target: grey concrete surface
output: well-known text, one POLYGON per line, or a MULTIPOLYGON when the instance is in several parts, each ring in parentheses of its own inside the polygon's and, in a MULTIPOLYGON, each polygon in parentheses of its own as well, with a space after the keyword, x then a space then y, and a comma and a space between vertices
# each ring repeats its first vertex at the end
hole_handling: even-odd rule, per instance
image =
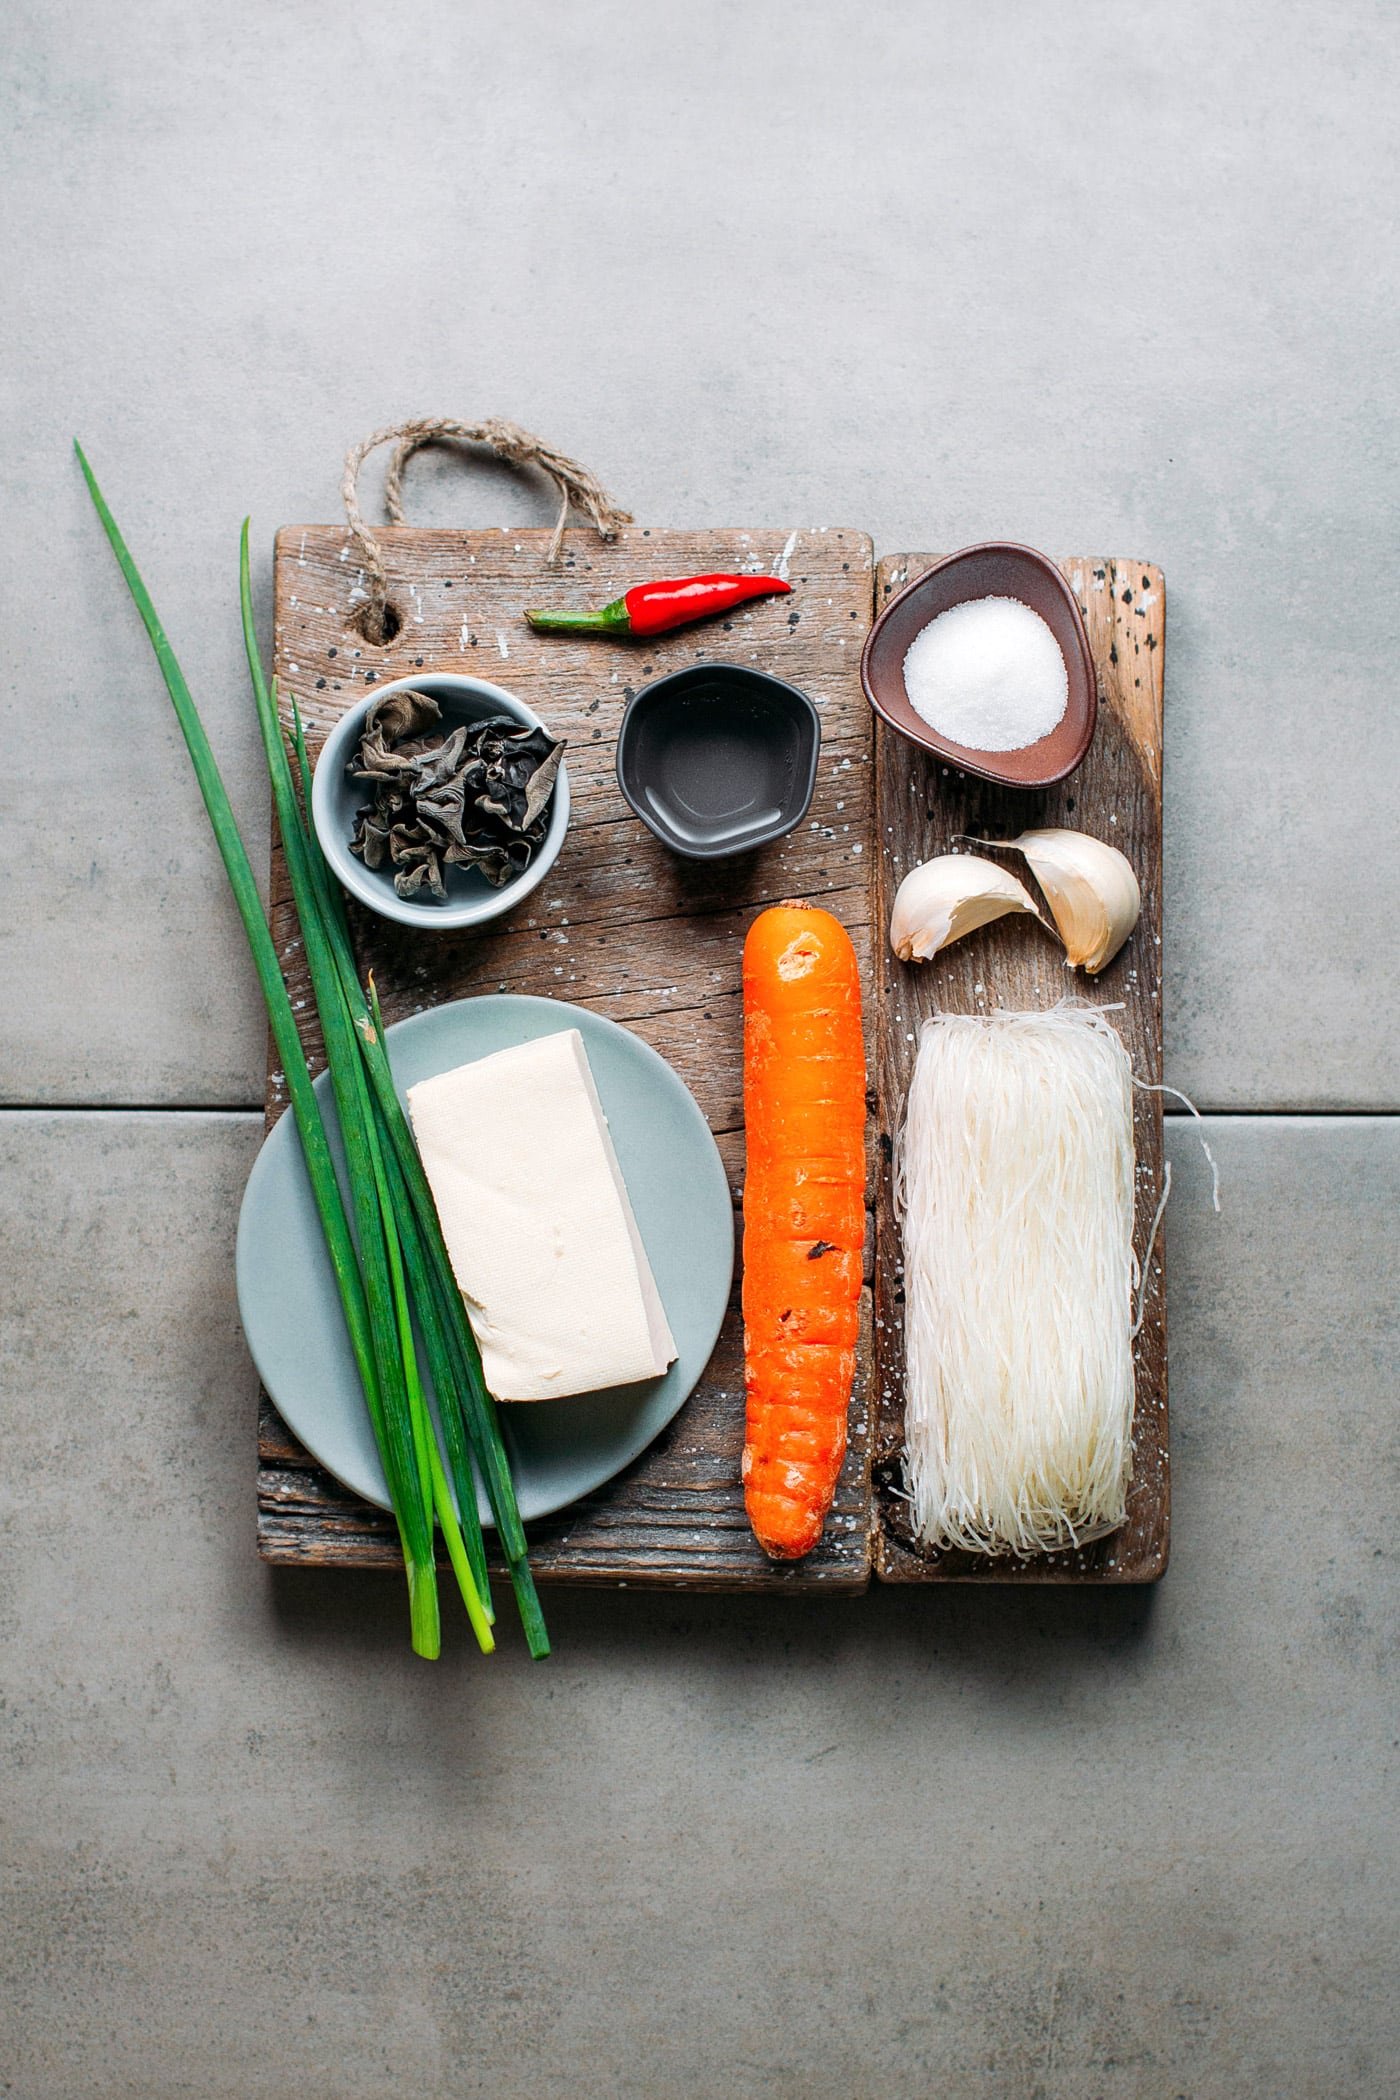
MULTIPOLYGON (((513 2100, 1377 2100, 1396 2089, 1396 1215, 1400 1160, 1395 828, 1396 180, 1400 13, 1385 3, 952 8, 406 3, 393 9, 14 0, 0 45, 0 404, 6 428, 0 859, 0 1475, 0 2093, 21 2100, 352 2100, 389 2091, 513 2100), (1211 1120, 1226 1209, 1214 1218, 1193 1133, 1170 1125, 1174 1562, 1155 1594, 891 1592, 817 1604, 559 1593, 548 1600, 556 1657, 413 1663, 396 1581, 267 1571, 253 1557, 253 1385, 233 1302, 233 1225, 258 1126, 263 1030, 256 991, 173 721, 67 449, 82 435, 185 660, 259 862, 266 814, 233 600, 238 521, 252 512, 263 620, 276 525, 334 516, 343 448, 381 422, 420 412, 510 415, 587 461, 650 523, 854 523, 887 552, 1011 533, 1056 550, 1144 554, 1168 573, 1167 1075, 1217 1111, 1381 1110, 1373 1117, 1229 1114, 1211 1120)), ((412 469, 409 508, 427 523, 544 522, 543 496, 503 472, 426 459, 412 469)))
POLYGON ((1174 1120, 1170 1250, 1175 1511, 1172 1569, 1156 1594, 888 1592, 811 1604, 572 1592, 547 1598, 556 1656, 531 1666, 511 1640, 487 1663, 457 1635, 437 1667, 412 1661, 398 1580, 264 1571, 251 1555, 253 1387, 231 1293, 233 1219, 259 1129, 251 1115, 0 1115, 6 1445, 0 1758, 7 1825, 0 1899, 0 2089, 28 2100, 350 2100, 380 2094, 816 2100, 1178 2100, 1376 2100, 1394 2088, 1396 1851, 1396 1192, 1400 1127, 1394 1120, 1216 1119, 1225 1209, 1215 1218, 1193 1129, 1174 1120))
MULTIPOLYGON (((1391 784, 1400 755, 1392 696, 1397 623, 1394 194, 1400 17, 1387 1, 1180 3, 1144 15, 1101 0, 1055 9, 1024 0, 989 9, 536 4, 496 8, 421 0, 385 11, 161 0, 130 10, 79 0, 16 0, 6 38, 0 276, 9 317, 4 368, 8 733, 33 755, 5 769, 0 965, 15 1002, 0 1085, 10 1102, 255 1104, 262 1056, 255 996, 173 727, 67 450, 80 432, 155 589, 256 837, 264 814, 234 621, 237 522, 253 513, 263 597, 277 525, 334 515, 344 446, 396 414, 511 415, 592 464, 641 517, 659 523, 855 523, 885 551, 1011 534, 1061 551, 1140 553, 1164 564, 1169 585, 1168 1072, 1212 1107, 1395 1107, 1396 978, 1373 967, 1377 934, 1400 903, 1391 784)), ((541 501, 496 479, 423 468, 410 502, 438 523, 542 516, 541 501)))

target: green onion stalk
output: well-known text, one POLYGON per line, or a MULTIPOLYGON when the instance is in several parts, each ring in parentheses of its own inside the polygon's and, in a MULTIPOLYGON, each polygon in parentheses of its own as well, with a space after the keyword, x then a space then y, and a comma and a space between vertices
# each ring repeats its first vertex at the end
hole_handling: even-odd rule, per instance
POLYGON ((489 1611, 468 1561, 421 1384, 407 1298, 397 1220, 354 1028, 327 932, 325 910, 311 862, 311 836, 304 823, 272 694, 263 675, 253 623, 246 520, 240 547, 240 593, 246 649, 279 828, 311 978, 344 1143, 377 1364, 390 1432, 385 1458, 386 1478, 395 1507, 402 1500, 425 1512, 430 1538, 432 1514, 440 1523, 471 1623, 484 1650, 492 1646, 489 1611))
MULTIPOLYGON (((418 1314, 440 1411, 460 1526, 450 1500, 443 1515, 443 1482, 434 1477, 434 1495, 455 1569, 464 1553, 485 1620, 493 1621, 484 1544, 477 1509, 477 1493, 455 1389, 456 1374, 428 1282, 420 1226, 414 1217, 378 1093, 366 1094, 362 1072, 357 1097, 373 1128, 377 1193, 395 1221, 400 1266, 395 1285, 396 1313, 405 1294, 418 1314), (407 1294, 401 1284, 407 1271, 407 1294)), ((318 917, 334 962, 337 981, 333 990, 322 985, 315 996, 341 1000, 356 1048, 373 1076, 372 1052, 378 1045, 356 972, 343 899, 288 779, 288 827, 295 834, 298 864, 314 895, 308 908, 318 917)), ((288 768, 272 691, 270 708, 264 706, 264 689, 253 624, 245 526, 243 538, 241 580, 245 640, 264 730, 274 777, 280 781, 288 768)), ((295 738, 303 797, 309 792, 310 772, 300 717, 293 701, 295 738)), ((414 1379, 407 1385, 420 1445, 424 1419, 419 1410, 421 1385, 414 1379)), ((394 1113, 407 1133, 407 1123, 390 1081, 394 1113)))
MULTIPOLYGON (((384 1026, 372 978, 367 1002, 355 965, 343 899, 312 829, 305 833, 323 917, 379 1116, 388 1163, 398 1168, 405 1253, 414 1253, 414 1304, 422 1322, 435 1389, 438 1395, 460 1509, 476 1506, 467 1471, 456 1462, 457 1406, 484 1484, 530 1651, 537 1658, 549 1654, 549 1642, 533 1578, 495 1402, 486 1385, 478 1346, 454 1277, 433 1198, 394 1080, 384 1043, 384 1026)), ((293 702, 294 741, 304 798, 309 792, 311 770, 299 713, 293 702)), ((251 634, 251 606, 245 612, 245 632, 251 634)))
MULTIPOLYGON (((469 1447, 485 1480, 532 1654, 549 1652, 499 1430, 422 1168, 390 1074, 378 1013, 370 1014, 355 970, 342 898, 299 805, 276 708, 257 657, 244 526, 240 580, 245 639, 278 819, 325 1043, 348 1169, 359 1259, 291 1005, 243 841, 192 697, 136 567, 79 445, 76 452, 94 503, 146 629, 184 735, 257 969, 393 1507, 408 1579, 414 1651, 433 1658, 441 1649, 433 1522, 440 1524, 471 1624, 483 1651, 492 1647, 490 1597, 469 1447), (417 1313, 442 1418, 449 1467, 444 1468, 420 1373, 413 1324, 417 1313)), ((298 720, 297 749, 304 793, 310 778, 298 720)))
MULTIPOLYGON (((312 829, 303 823, 302 831, 313 888, 339 976, 340 990, 369 1079, 376 1083, 370 1099, 378 1143, 380 1165, 398 1227, 411 1300, 422 1327, 427 1357, 440 1407, 452 1481, 461 1515, 464 1546, 485 1610, 490 1614, 484 1543, 477 1511, 477 1494, 457 1391, 458 1378, 430 1282, 422 1229, 412 1207, 396 1146, 400 1126, 416 1163, 418 1157, 381 1047, 382 1019, 370 1017, 353 958, 343 900, 312 829), (385 1095, 392 1107, 386 1114, 385 1095)), ((300 717, 293 701, 296 747, 304 797, 311 778, 300 717)), ((251 604, 245 595, 245 627, 252 649, 251 604)))

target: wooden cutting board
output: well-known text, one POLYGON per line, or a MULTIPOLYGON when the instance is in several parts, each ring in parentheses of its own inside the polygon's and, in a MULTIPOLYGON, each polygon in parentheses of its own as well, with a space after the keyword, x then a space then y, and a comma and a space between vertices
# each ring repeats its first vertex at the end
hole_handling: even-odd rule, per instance
MULTIPOLYGON (((857 667, 872 612, 872 544, 856 531, 651 531, 630 527, 611 545, 587 531, 569 531, 559 567, 545 568, 548 532, 387 529, 381 534, 400 631, 386 647, 372 647, 353 626, 360 579, 345 528, 309 526, 279 533, 275 567, 275 667, 286 711, 296 696, 314 754, 339 712, 374 686, 429 668, 469 672, 510 688, 567 739, 573 820, 559 860, 544 886, 487 934, 419 934, 362 913, 354 920, 360 962, 374 971, 389 1022, 441 1002, 505 989, 576 1001, 633 1029, 669 1061, 692 1089, 715 1133, 738 1203, 743 1167, 740 961, 743 935, 759 908, 797 894, 822 903, 849 927, 865 976, 869 1052, 873 1064, 873 733, 857 667), (700 660, 752 663, 794 682, 818 704, 823 738, 813 807, 800 829, 768 849, 727 864, 684 863, 665 851, 623 802, 613 771, 617 727, 632 691, 656 676, 700 660), (527 604, 603 604, 646 578, 759 568, 788 575, 794 593, 649 643, 534 634, 520 616, 527 604)), ((868 1287, 847 1458, 822 1547, 798 1565, 770 1564, 750 1536, 738 1477, 744 1414, 741 1328, 736 1297, 701 1385, 668 1430, 621 1477, 529 1532, 538 1578, 578 1583, 811 1591, 861 1589, 871 1569, 872 1330, 868 1287)), ((258 1540, 269 1562, 391 1566, 400 1560, 390 1519, 341 1488, 302 1451, 264 1397, 259 1432, 258 1540)), ((323 1056, 279 851, 273 848, 273 929, 316 1066, 323 1056)), ((269 1124, 286 1106, 273 1069, 268 1092, 269 1124)))
MULTIPOLYGON (((872 1080, 872 1253, 847 1460, 822 1548, 798 1566, 773 1567, 753 1546, 737 1478, 743 1425, 742 1339, 736 1296, 705 1377, 671 1428, 621 1477, 530 1532, 541 1581, 804 1591, 861 1589, 873 1568, 887 1581, 1145 1582, 1164 1570, 1169 1530, 1165 1308, 1160 1243, 1153 1257, 1139 1347, 1134 1478, 1126 1530, 1081 1552, 1022 1562, 925 1555, 910 1541, 898 1490, 904 1414, 899 1242, 890 1201, 889 1162, 920 1019, 935 1008, 980 1011, 990 993, 1008 1006, 1052 1004, 1070 986, 1048 943, 1017 941, 1015 922, 993 926, 918 970, 895 963, 884 942, 890 899, 904 871, 968 833, 1008 837, 1032 823, 1067 823, 1117 841, 1137 867, 1145 901, 1139 930, 1109 970, 1072 988, 1112 1007, 1142 1078, 1161 1080, 1161 752, 1164 592, 1159 570, 1121 559, 1063 561, 1084 612, 1100 681, 1100 727, 1090 756, 1068 784, 1039 796, 1012 796, 934 765, 870 718, 857 668, 872 610, 936 557, 892 556, 873 577, 870 541, 856 532, 665 532, 631 528, 609 547, 589 532, 569 532, 560 568, 545 569, 546 532, 385 530, 383 538, 403 627, 386 648, 371 647, 353 627, 360 578, 343 528, 307 526, 279 534, 275 578, 275 665, 284 695, 298 697, 314 751, 340 711, 368 688, 428 667, 468 670, 513 688, 567 737, 575 815, 551 882, 488 936, 419 936, 357 914, 360 960, 374 970, 391 1021, 444 1000, 509 988, 580 1001, 638 1031, 682 1073, 708 1115, 739 1202, 743 1170, 740 957, 743 933, 758 908, 797 893, 821 902, 847 923, 862 962, 872 1080), (776 672, 809 691, 822 713, 823 751, 811 816, 797 834, 762 853, 718 868, 679 862, 661 848, 623 803, 612 772, 615 735, 626 700, 642 682, 693 661, 730 658, 776 672), (519 617, 526 603, 602 603, 641 578, 756 565, 789 573, 794 596, 745 608, 728 619, 644 644, 534 635, 519 617)), ((269 1562, 390 1567, 399 1561, 390 1519, 336 1485, 295 1442, 264 1395, 259 1425, 258 1548, 269 1562)), ((273 847, 273 924, 314 1065, 322 1059, 280 853, 273 847)), ((1160 1096, 1138 1097, 1138 1252, 1143 1255, 1163 1162, 1160 1096)), ((269 1124, 286 1105, 270 1069, 269 1124)))
MULTIPOLYGON (((1150 1582, 1165 1570, 1169 1529, 1165 1296, 1160 1234, 1147 1277, 1144 1322, 1136 1344, 1134 1463, 1126 1528, 1083 1549, 1021 1561, 922 1550, 912 1541, 899 1488, 904 1427, 903 1301, 899 1236, 892 1205, 890 1162, 922 1019, 935 1012, 985 1012, 994 1007, 1043 1009, 1071 992, 1110 1008, 1142 1081, 1161 1081, 1161 851, 1164 582, 1159 569, 1123 559, 1072 558, 1060 563, 1083 612, 1099 679, 1099 723, 1089 755, 1070 779, 1040 794, 1000 789, 942 765, 878 722, 876 775, 878 975, 876 1070, 881 1164, 877 1205, 876 1324, 878 1372, 874 1468, 877 1573, 886 1581, 1150 1582), (898 963, 884 938, 894 893, 908 868, 952 848, 964 836, 1001 840, 1033 827, 1063 825, 1118 844, 1136 869, 1143 895, 1140 925, 1113 963, 1095 979, 1067 971, 1052 944, 1014 917, 992 924, 919 966, 898 963)), ((1164 1172, 1161 1094, 1138 1092, 1134 1105, 1138 1177, 1135 1247, 1143 1262, 1164 1172)), ((938 558, 915 553, 882 560, 877 573, 877 609, 938 558)), ((1026 867, 1014 856, 1005 863, 1026 880, 1026 867)))

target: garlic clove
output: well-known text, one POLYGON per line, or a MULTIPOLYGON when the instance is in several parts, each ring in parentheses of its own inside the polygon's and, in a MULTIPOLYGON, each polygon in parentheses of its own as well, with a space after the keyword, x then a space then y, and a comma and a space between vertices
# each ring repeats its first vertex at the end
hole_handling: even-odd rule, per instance
POLYGON ((979 857, 963 854, 939 856, 911 870, 901 883, 892 907, 890 939, 892 949, 902 961, 923 961, 975 929, 1008 913, 1028 913, 1039 918, 1035 903, 1023 885, 1006 870, 979 857))
POLYGON ((1136 925, 1141 909, 1140 887, 1130 862, 1117 848, 1080 832, 1063 829, 1029 830, 1007 844, 1023 853, 1047 899, 1071 966, 1083 967, 1087 974, 1098 974, 1114 958, 1136 925))

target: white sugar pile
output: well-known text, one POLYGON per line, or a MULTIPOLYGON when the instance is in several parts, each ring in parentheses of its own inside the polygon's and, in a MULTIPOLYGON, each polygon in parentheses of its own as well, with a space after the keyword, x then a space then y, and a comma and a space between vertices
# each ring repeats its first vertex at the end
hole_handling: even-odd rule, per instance
POLYGON ((970 750, 1007 751, 1024 748, 1045 736, 1062 720, 1069 698, 1065 660, 1049 626, 1028 605, 1007 596, 989 596, 955 605, 924 626, 906 652, 903 669, 906 692, 911 706, 939 735, 970 750))

